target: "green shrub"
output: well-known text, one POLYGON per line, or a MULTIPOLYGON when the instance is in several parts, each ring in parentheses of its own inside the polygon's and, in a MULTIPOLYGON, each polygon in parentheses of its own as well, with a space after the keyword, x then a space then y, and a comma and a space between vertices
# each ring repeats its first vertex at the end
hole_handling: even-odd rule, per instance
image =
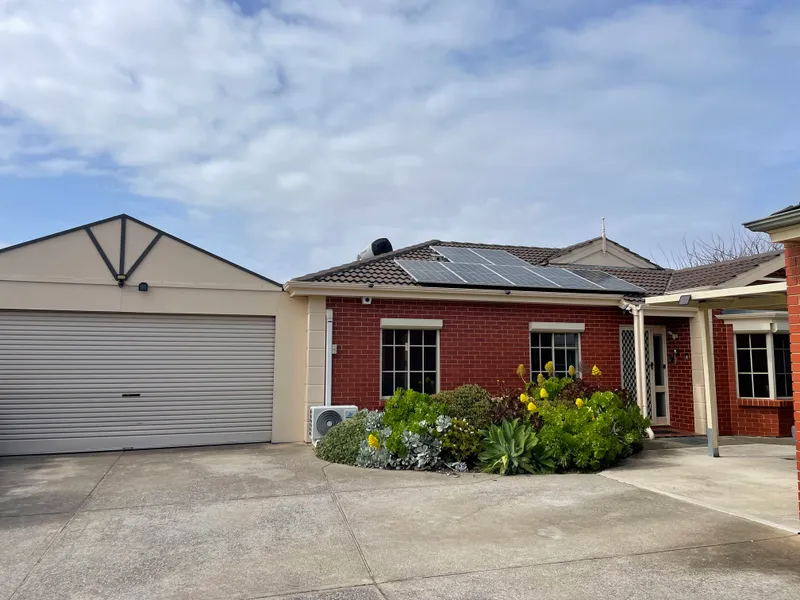
POLYGON ((315 450, 318 457, 329 462, 351 465, 355 465, 362 441, 366 439, 367 435, 365 422, 366 418, 366 412, 361 412, 351 418, 347 419, 331 428, 328 432, 317 444, 315 450))
POLYGON ((392 432, 386 440, 385 447, 391 453, 400 457, 405 457, 408 451, 403 439, 404 432, 409 432, 414 434, 425 435, 429 433, 427 425, 434 424, 439 416, 448 414, 446 406, 442 403, 433 401, 429 395, 411 390, 398 389, 392 397, 385 404, 383 418, 383 426, 391 428, 392 432))
POLYGON ((523 472, 535 473, 540 472, 552 472, 555 466, 553 461, 544 445, 540 443, 536 433, 529 424, 522 422, 517 418, 512 421, 505 420, 499 426, 492 424, 484 433, 484 438, 479 458, 483 472, 498 473, 505 475, 512 475, 523 472))
POLYGON ((469 463, 477 455, 482 437, 481 431, 463 419, 453 418, 449 428, 445 430, 441 437, 443 453, 447 462, 458 462, 469 463))
POLYGON ((490 420, 489 414, 491 397, 488 391, 477 385, 467 384, 459 387, 454 390, 444 391, 432 397, 434 401, 442 403, 447 407, 448 415, 456 419, 462 419, 478 429, 483 429, 489 424, 490 420))
POLYGON ((577 400, 571 405, 547 401, 538 403, 538 412, 542 421, 539 436, 548 451, 554 458, 559 470, 599 471, 632 454, 641 447, 641 441, 649 422, 635 405, 626 406, 620 396, 613 392, 594 392, 590 398, 577 400))
POLYGON ((538 429, 539 421, 537 413, 529 411, 526 403, 521 402, 520 397, 520 392, 507 390, 501 396, 490 398, 489 417, 492 423, 498 424, 505 420, 511 420, 518 419, 522 422, 532 425, 534 429, 538 429))

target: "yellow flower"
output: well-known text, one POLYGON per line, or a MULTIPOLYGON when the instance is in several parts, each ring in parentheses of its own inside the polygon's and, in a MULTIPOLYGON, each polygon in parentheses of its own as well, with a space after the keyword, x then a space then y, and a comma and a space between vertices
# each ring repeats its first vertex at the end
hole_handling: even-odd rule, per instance
POLYGON ((523 403, 527 403, 529 400, 528 396, 524 393, 523 392, 520 396, 520 401, 523 403))
POLYGON ((380 442, 378 438, 378 437, 373 434, 370 434, 368 438, 368 445, 372 448, 377 450, 380 446, 380 442))
POLYGON ((598 365, 594 365, 592 368, 591 374, 596 377, 599 376, 603 375, 602 374, 601 370, 596 366, 598 365))
POLYGON ((517 367, 516 372, 520 377, 524 378, 526 370, 524 364, 521 364, 517 367))
POLYGON ((537 377, 537 383, 540 385, 544 383, 545 379, 543 374, 541 373, 539 373, 537 377))
POLYGON ((568 369, 568 374, 570 377, 574 377, 576 372, 576 370, 574 366, 570 365, 568 369))
POLYGON ((537 408, 535 404, 533 402, 529 402, 527 406, 528 411, 531 412, 535 412, 537 408))
POLYGON ((575 405, 579 408, 580 408, 584 406, 584 401, 582 398, 578 398, 577 400, 576 398, 575 405))
POLYGON ((553 375, 554 371, 554 364, 552 361, 548 361, 545 365, 545 371, 551 376, 553 375))
POLYGON ((541 399, 547 399, 549 395, 546 389, 545 388, 541 388, 539 394, 541 399))

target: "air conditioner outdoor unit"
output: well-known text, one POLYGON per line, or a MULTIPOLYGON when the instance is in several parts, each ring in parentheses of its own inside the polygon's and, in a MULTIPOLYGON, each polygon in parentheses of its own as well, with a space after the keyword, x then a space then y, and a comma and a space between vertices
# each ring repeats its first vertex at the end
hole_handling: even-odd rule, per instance
POLYGON ((322 438, 333 426, 357 414, 359 410, 357 406, 349 405, 339 405, 335 406, 314 406, 309 408, 309 437, 312 442, 315 442, 322 438))

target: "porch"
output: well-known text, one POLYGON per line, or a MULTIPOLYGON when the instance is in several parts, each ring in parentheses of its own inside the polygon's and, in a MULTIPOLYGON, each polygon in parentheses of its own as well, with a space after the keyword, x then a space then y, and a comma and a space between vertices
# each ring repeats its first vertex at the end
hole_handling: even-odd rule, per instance
POLYGON ((797 517, 795 446, 791 438, 770 439, 727 436, 718 438, 722 450, 718 459, 710 460, 706 453, 706 437, 690 437, 659 438, 646 442, 646 451, 601 474, 605 477, 677 499, 800 534, 800 522, 797 517))

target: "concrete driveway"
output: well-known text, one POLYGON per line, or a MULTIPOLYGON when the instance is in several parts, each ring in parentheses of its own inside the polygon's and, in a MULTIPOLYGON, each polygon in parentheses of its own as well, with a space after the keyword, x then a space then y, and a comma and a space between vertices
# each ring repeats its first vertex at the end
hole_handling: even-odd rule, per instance
POLYGON ((50 598, 147 600, 151 598, 324 600, 541 598, 590 599, 608 597, 667 598, 800 598, 800 538, 790 533, 597 476, 576 475, 502 478, 479 475, 452 477, 426 473, 369 471, 323 463, 304 445, 248 446, 0 459, 0 598, 17 600, 50 598))

